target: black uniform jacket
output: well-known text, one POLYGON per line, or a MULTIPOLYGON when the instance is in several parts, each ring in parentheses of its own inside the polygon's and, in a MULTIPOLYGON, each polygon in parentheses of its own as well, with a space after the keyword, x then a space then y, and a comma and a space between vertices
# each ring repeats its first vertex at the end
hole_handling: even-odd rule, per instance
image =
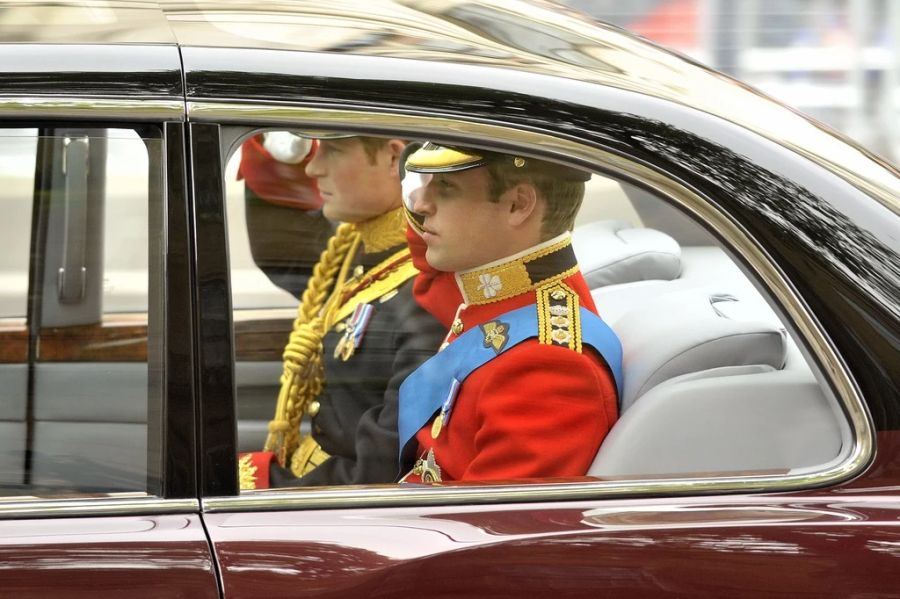
MULTIPOLYGON (((321 408, 311 422, 313 437, 331 457, 303 477, 297 479, 287 469, 274 465, 270 469, 271 487, 385 483, 393 482, 399 478, 397 421, 399 387, 407 376, 436 352, 446 333, 445 328, 415 301, 412 291, 414 279, 410 279, 396 289, 396 294, 389 292, 370 303, 375 309, 356 352, 346 362, 333 354, 343 334, 339 323, 328 332, 323 340, 324 388, 319 398, 321 408)), ((359 255, 354 261, 368 270, 404 247, 397 246, 383 252, 359 255)))

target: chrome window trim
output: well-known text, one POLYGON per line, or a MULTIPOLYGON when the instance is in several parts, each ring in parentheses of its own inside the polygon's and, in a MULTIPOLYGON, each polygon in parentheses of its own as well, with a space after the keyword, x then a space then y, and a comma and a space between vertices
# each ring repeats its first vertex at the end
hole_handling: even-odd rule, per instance
POLYGON ((393 486, 346 489, 333 488, 312 490, 251 492, 235 497, 215 497, 202 499, 203 511, 241 511, 265 509, 315 509, 322 508, 515 502, 586 499, 627 496, 676 495, 758 491, 777 492, 818 487, 842 481, 860 472, 870 462, 874 447, 874 427, 858 389, 839 354, 787 279, 746 231, 694 191, 640 163, 608 151, 544 133, 452 118, 296 105, 287 106, 193 101, 187 103, 189 120, 222 123, 324 128, 418 136, 438 135, 452 141, 453 136, 497 144, 498 150, 510 145, 533 150, 536 154, 552 157, 643 184, 678 205, 720 234, 746 261, 809 344, 809 349, 819 362, 845 412, 854 444, 843 460, 824 465, 821 470, 796 474, 666 478, 522 485, 410 488, 393 486))
POLYGON ((155 99, 131 99, 64 96, 44 97, 39 96, 25 97, 18 96, 12 97, 0 95, 0 118, 28 119, 32 118, 47 119, 65 119, 126 120, 132 122, 171 120, 183 120, 185 115, 185 103, 181 100, 155 99))
POLYGON ((0 498, 0 520, 18 518, 96 516, 114 516, 156 514, 198 513, 200 505, 198 499, 164 499, 145 495, 141 493, 128 494, 111 494, 99 497, 61 498, 60 499, 11 497, 0 498), (130 495, 125 498, 120 495, 130 495))

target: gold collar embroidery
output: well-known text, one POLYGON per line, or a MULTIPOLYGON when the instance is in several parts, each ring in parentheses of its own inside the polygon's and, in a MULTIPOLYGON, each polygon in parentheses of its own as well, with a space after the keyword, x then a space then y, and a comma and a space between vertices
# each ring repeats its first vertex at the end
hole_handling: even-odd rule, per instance
POLYGON ((463 296, 463 304, 476 305, 497 302, 534 290, 538 286, 563 279, 570 276, 578 271, 578 265, 571 244, 571 234, 565 233, 555 238, 526 250, 508 258, 493 262, 481 267, 456 273, 456 282, 463 296))
POLYGON ((406 241, 406 221, 405 212, 402 206, 388 212, 363 222, 356 224, 356 229, 359 231, 364 248, 364 252, 368 254, 384 251, 394 247, 406 241))

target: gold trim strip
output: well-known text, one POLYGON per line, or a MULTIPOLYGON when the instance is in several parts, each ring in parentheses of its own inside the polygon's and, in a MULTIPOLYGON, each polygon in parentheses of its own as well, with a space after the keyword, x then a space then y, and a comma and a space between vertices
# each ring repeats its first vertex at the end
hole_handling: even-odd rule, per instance
POLYGON ((824 464, 821 470, 794 475, 636 480, 625 482, 580 483, 563 487, 542 484, 491 489, 407 489, 400 493, 391 488, 362 491, 345 489, 322 493, 279 494, 275 500, 264 496, 208 499, 203 502, 205 510, 257 509, 253 506, 309 507, 424 504, 470 501, 535 501, 631 495, 761 491, 778 492, 832 484, 852 477, 867 467, 874 450, 874 429, 868 411, 845 364, 805 304, 781 271, 748 232, 697 193, 676 180, 611 151, 533 131, 450 118, 317 108, 312 106, 270 106, 230 103, 188 102, 188 111, 191 119, 338 129, 442 140, 477 141, 489 148, 494 144, 499 151, 514 144, 542 158, 555 159, 631 181, 637 181, 716 231, 719 237, 738 250, 773 299, 780 305, 793 328, 804 338, 847 413, 852 443, 847 453, 836 463, 824 464))

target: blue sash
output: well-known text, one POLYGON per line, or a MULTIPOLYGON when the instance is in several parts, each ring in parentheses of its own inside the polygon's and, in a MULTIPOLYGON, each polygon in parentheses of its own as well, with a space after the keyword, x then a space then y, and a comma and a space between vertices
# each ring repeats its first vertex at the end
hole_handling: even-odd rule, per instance
MULTIPOLYGON (((399 412, 398 421, 401 461, 406 446, 420 429, 444 406, 444 411, 448 413, 456 392, 467 376, 492 359, 525 340, 539 336, 537 306, 533 304, 506 313, 494 320, 507 325, 508 339, 499 351, 485 343, 485 332, 479 327, 469 330, 421 365, 405 379, 399 390, 399 412)), ((582 344, 591 346, 598 352, 609 368, 614 378, 619 396, 622 392, 622 349, 619 339, 609 326, 598 316, 585 308, 580 307, 582 344)))

